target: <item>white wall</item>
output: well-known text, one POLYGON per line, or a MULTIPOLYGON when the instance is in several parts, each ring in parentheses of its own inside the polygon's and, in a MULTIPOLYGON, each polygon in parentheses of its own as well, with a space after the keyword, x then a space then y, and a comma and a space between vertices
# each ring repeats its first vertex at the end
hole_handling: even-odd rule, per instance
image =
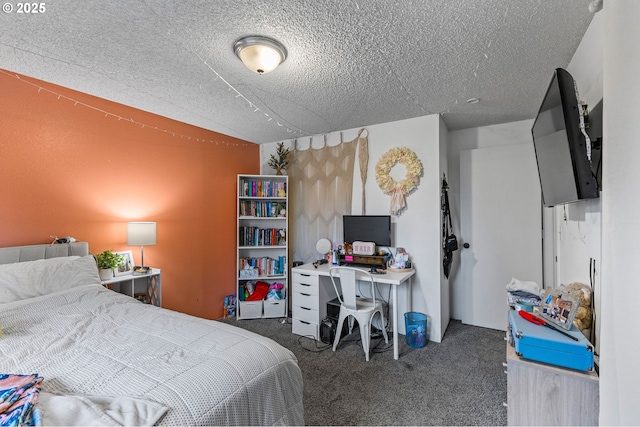
MULTIPOLYGON (((441 309, 442 293, 447 288, 441 284, 440 213, 439 178, 442 174, 443 164, 446 153, 441 154, 441 147, 446 144, 446 137, 440 135, 443 125, 438 114, 366 127, 369 132, 369 154, 368 177, 365 188, 367 204, 366 213, 373 215, 385 215, 389 213, 390 196, 385 195, 376 183, 374 170, 376 164, 383 154, 393 147, 407 147, 414 151, 423 164, 424 172, 417 189, 406 198, 407 208, 401 215, 392 217, 394 232, 395 245, 405 247, 416 267, 416 274, 412 280, 410 296, 404 288, 399 289, 399 313, 410 311, 422 312, 428 316, 429 341, 440 342, 448 323, 448 314, 444 316, 441 309)), ((357 214, 361 212, 361 186, 358 161, 354 168, 354 179, 352 212, 357 214)), ((330 134, 314 136, 311 141, 312 147, 321 147, 326 137, 327 145, 337 145, 340 140, 340 132, 330 134)), ((276 143, 261 145, 261 161, 263 173, 274 173, 266 164, 270 154, 275 152, 276 143)), ((399 164, 391 170, 391 176, 396 180, 402 180, 406 174, 405 167, 399 164)), ((359 128, 342 131, 344 141, 349 141, 356 137, 359 128)), ((298 139, 298 145, 303 149, 307 148, 310 142, 309 138, 298 139)), ((400 331, 404 334, 404 323, 400 323, 400 331)), ((284 146, 291 145, 291 141, 287 141, 284 146)))
MULTIPOLYGON (((602 199, 587 200, 547 209, 553 212, 553 224, 545 224, 552 227, 555 246, 556 266, 546 266, 555 269, 555 276, 551 285, 557 286, 566 285, 573 282, 579 282, 589 285, 591 281, 589 268, 591 259, 595 262, 595 274, 593 278, 593 285, 595 293, 596 313, 600 313, 601 289, 601 233, 602 199)), ((571 61, 566 68, 574 78, 578 87, 580 100, 585 101, 590 109, 603 99, 603 56, 604 22, 603 13, 598 13, 594 17, 571 61)), ((600 317, 596 315, 596 352, 600 352, 600 317)))
POLYGON ((640 425, 640 371, 638 367, 638 356, 640 352, 640 334, 638 330, 638 313, 635 302, 639 294, 640 263, 638 259, 640 236, 640 221, 637 216, 640 211, 640 171, 637 164, 640 159, 640 140, 638 128, 638 118, 640 114, 640 56, 638 48, 640 37, 640 1, 615 1, 607 0, 599 18, 604 19, 604 30, 601 34, 604 44, 604 103, 602 230, 602 283, 600 393, 600 425, 640 425))

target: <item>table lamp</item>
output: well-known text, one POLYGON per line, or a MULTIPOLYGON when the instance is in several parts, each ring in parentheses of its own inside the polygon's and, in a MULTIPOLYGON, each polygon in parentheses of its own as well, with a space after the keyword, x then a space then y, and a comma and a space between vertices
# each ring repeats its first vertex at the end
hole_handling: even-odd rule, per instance
POLYGON ((152 245, 156 245, 156 222, 129 222, 127 229, 127 244, 131 246, 141 246, 141 265, 133 267, 133 274, 146 274, 150 272, 151 268, 144 265, 144 246, 152 245))

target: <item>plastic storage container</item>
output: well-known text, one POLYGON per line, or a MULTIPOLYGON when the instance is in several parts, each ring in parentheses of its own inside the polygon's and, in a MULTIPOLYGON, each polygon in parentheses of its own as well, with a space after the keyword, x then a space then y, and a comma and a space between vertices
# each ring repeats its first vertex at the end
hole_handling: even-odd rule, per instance
POLYGON ((426 344, 427 322, 427 316, 424 314, 416 312, 408 312, 404 314, 405 318, 406 344, 414 348, 423 348, 426 344))

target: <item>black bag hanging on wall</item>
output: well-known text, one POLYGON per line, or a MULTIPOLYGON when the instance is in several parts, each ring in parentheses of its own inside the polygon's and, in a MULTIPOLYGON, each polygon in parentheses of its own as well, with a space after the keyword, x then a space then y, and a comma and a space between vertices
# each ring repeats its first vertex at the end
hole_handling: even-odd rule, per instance
POLYGON ((451 234, 446 237, 444 245, 444 248, 446 252, 453 252, 458 249, 458 245, 456 236, 453 234, 451 234))
POLYGON ((448 194, 448 184, 446 180, 446 176, 443 174, 441 193, 442 225, 443 266, 443 268, 445 277, 448 278, 449 276, 453 259, 453 252, 458 249, 458 244, 456 236, 452 231, 448 194))

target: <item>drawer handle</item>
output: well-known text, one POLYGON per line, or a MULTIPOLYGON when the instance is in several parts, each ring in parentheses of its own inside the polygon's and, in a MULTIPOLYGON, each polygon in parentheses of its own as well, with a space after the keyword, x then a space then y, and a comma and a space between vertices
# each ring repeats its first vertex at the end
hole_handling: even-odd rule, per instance
POLYGON ((309 274, 298 273, 302 276, 307 277, 311 277, 311 275, 309 274))
POLYGON ((298 319, 299 322, 305 324, 309 325, 310 323, 305 321, 299 320, 298 319))
POLYGON ((298 307, 304 310, 312 310, 310 308, 302 307, 298 307))
POLYGON ((312 285, 308 284, 301 283, 298 285, 310 287, 312 285))
POLYGON ((311 294, 304 293, 300 293, 300 295, 303 295, 309 297, 307 296, 311 296, 311 294))

